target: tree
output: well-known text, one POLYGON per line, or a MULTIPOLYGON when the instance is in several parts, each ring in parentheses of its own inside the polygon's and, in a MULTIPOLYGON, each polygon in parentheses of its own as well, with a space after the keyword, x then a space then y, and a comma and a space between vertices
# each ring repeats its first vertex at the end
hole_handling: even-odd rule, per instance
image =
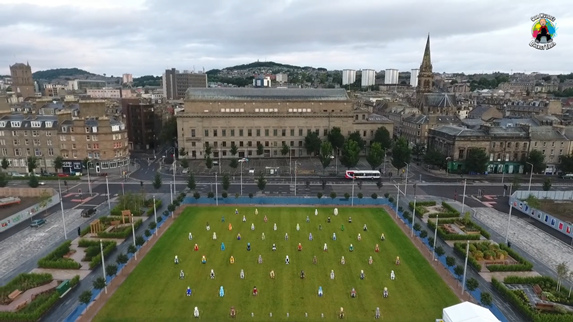
POLYGON ((372 170, 374 170, 379 167, 382 163, 384 159, 384 156, 385 152, 382 147, 382 145, 378 142, 374 142, 370 147, 368 154, 366 159, 370 166, 371 166, 372 170))
POLYGON ((569 173, 573 173, 573 153, 572 155, 560 156, 560 163, 558 166, 559 170, 560 170, 565 174, 569 173))
POLYGON ((112 277, 116 275, 118 270, 118 266, 114 264, 108 264, 106 267, 106 272, 107 276, 108 276, 112 277))
POLYGON ((564 279, 566 279, 569 273, 569 269, 568 268, 567 263, 563 262, 559 264, 558 264, 556 268, 557 278, 557 286, 556 290, 559 291, 561 290, 561 286, 564 279))
POLYGON ((208 169, 211 169, 213 166, 213 161, 210 156, 207 156, 205 160, 205 164, 208 169))
POLYGON ((405 167, 407 163, 409 164, 411 160, 411 151, 405 138, 399 138, 392 149, 392 164, 395 168, 399 170, 405 167))
POLYGON ((232 156, 235 156, 238 152, 238 148, 234 141, 232 142, 231 143, 231 147, 229 151, 232 156))
POLYGON ((3 170, 6 170, 9 166, 9 161, 5 158, 7 157, 4 157, 1 162, 1 164, 0 164, 3 170))
MULTIPOLYGON (((118 265, 122 265, 127 263, 129 259, 126 253, 121 253, 117 255, 116 262, 118 265)), ((153 221, 152 224, 155 224, 153 221)))
POLYGON ((342 130, 338 127, 333 127, 328 134, 327 138, 333 148, 334 149, 339 150, 343 147, 345 140, 344 136, 341 131, 342 130))
POLYGON ((63 158, 61 156, 57 156, 54 160, 54 167, 56 172, 57 172, 63 168, 63 158))
POLYGON ((423 156, 426 151, 426 148, 424 144, 420 143, 416 143, 412 149, 412 154, 414 155, 415 159, 416 160, 420 160, 421 156, 423 156))
POLYGON ((79 298, 80 303, 85 304, 89 304, 91 301, 92 293, 90 290, 86 290, 80 294, 78 300, 79 298))
POLYGON ((227 191, 229 189, 230 185, 230 177, 228 173, 224 173, 222 177, 222 186, 224 191, 227 191))
POLYGON ((257 186, 261 192, 262 191, 265 189, 267 182, 266 180, 263 172, 260 172, 260 173, 257 180, 257 186))
POLYGON ((546 165, 544 161, 545 157, 543 153, 541 151, 537 150, 532 150, 529 154, 528 159, 527 157, 526 162, 533 164, 533 169, 531 169, 531 165, 528 164, 526 170, 530 170, 529 171, 533 170, 533 173, 540 173, 545 171, 546 167, 546 165))
POLYGON ((321 152, 320 151, 322 141, 319 137, 317 132, 312 132, 308 133, 304 140, 304 144, 305 148, 307 151, 307 153, 316 155, 321 152))
POLYGON ((128 247, 127 252, 129 254, 134 254, 137 250, 137 248, 132 244, 131 243, 128 247))
POLYGON ((236 169, 239 165, 238 159, 234 157, 230 159, 230 161, 229 166, 234 169, 236 169))
POLYGON ((189 166, 189 160, 187 158, 183 158, 180 162, 180 164, 183 169, 187 169, 189 166))
POLYGON ((38 158, 35 157, 35 156, 31 156, 27 158, 27 163, 28 173, 33 173, 34 171, 38 166, 38 158))
POLYGON ((188 178, 187 183, 187 187, 191 190, 195 190, 196 188, 196 183, 194 175, 192 172, 190 172, 188 178))
POLYGON ((374 136, 374 140, 372 141, 380 143, 382 147, 385 151, 388 151, 392 146, 392 137, 388 130, 384 127, 379 127, 376 131, 374 136))
POLYGON ((480 297, 480 301, 483 305, 487 306, 491 306, 493 301, 493 298, 491 294, 487 292, 482 292, 480 297))
POLYGON ((210 142, 205 142, 204 147, 204 152, 206 157, 210 157, 210 156, 212 152, 212 148, 209 143, 210 142))
POLYGON ((435 251, 438 257, 440 257, 444 255, 445 253, 444 249, 440 246, 439 246, 435 248, 435 251))
POLYGON ((285 156, 286 155, 290 153, 290 147, 285 143, 283 143, 281 149, 281 155, 285 156))
POLYGON ((479 287, 479 282, 474 278, 469 278, 466 282, 466 286, 469 291, 473 291, 479 287))
POLYGON ((99 290, 103 289, 106 285, 106 280, 102 277, 98 277, 93 281, 93 285, 94 289, 99 290))
POLYGON ((263 155, 264 151, 264 147, 262 143, 261 142, 257 142, 256 147, 257 150, 256 151, 257 155, 263 155))
POLYGON ((186 148, 180 148, 179 151, 179 156, 182 157, 187 155, 188 154, 186 150, 184 149, 186 148))
POLYGON ((456 265, 456 261, 454 257, 450 256, 447 256, 446 259, 446 263, 448 267, 452 267, 456 265))
POLYGON ((431 148, 426 151, 423 160, 426 164, 441 167, 444 165, 446 157, 438 150, 433 148, 431 148))
POLYGON ((359 154, 361 150, 357 142, 349 139, 344 144, 342 154, 340 158, 340 163, 348 169, 354 167, 358 164, 359 158, 359 154))
POLYGON ((488 163, 489 161, 489 157, 483 149, 476 148, 469 149, 465 164, 466 170, 468 172, 482 174, 486 172, 488 163))
POLYGON ((319 158, 322 166, 323 168, 323 176, 325 171, 326 167, 328 167, 331 162, 333 155, 333 149, 331 143, 327 141, 321 142, 319 158))
POLYGON ((39 185, 39 181, 37 177, 33 174, 32 174, 29 179, 28 182, 29 186, 33 188, 37 188, 39 185))
POLYGON ((7 186, 9 182, 9 178, 7 174, 3 172, 0 172, 0 187, 5 187, 7 186))
POLYGON ((337 196, 336 192, 332 191, 330 194, 331 199, 335 199, 337 196))
POLYGON ((549 191, 551 189, 552 185, 551 179, 550 178, 546 178, 543 183, 543 190, 545 191, 549 191))
POLYGON ((353 132, 349 135, 348 140, 352 140, 356 142, 358 145, 361 151, 363 150, 366 144, 366 143, 362 138, 359 131, 354 131, 356 132, 353 132))
POLYGON ((162 178, 160 173, 158 172, 155 173, 154 179, 152 183, 154 189, 159 190, 161 188, 162 184, 162 178))
POLYGON ((515 176, 514 177, 512 181, 512 191, 516 191, 520 189, 521 185, 519 181, 519 177, 517 175, 515 176))
POLYGON ((45 211, 47 215, 47 208, 48 204, 52 201, 52 196, 48 192, 47 190, 43 190, 39 196, 39 207, 41 208, 45 208, 45 211))
POLYGON ((135 241, 136 246, 142 246, 145 242, 145 240, 143 236, 139 235, 137 235, 135 241))
POLYGON ((81 160, 83 169, 89 170, 88 169, 88 164, 90 160, 88 160, 90 159, 86 157, 86 159, 85 157, 82 161, 81 160))
POLYGON ((175 117, 172 117, 166 121, 163 125, 159 137, 161 141, 167 143, 172 146, 174 144, 177 137, 177 121, 175 117))
POLYGON ((458 278, 459 279, 461 278, 464 272, 464 267, 460 265, 459 265, 454 268, 454 272, 455 274, 458 278))

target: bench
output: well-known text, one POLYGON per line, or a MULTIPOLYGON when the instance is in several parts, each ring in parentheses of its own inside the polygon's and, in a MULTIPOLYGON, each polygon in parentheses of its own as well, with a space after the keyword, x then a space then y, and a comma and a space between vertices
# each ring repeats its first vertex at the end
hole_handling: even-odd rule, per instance
POLYGON ((548 311, 553 311, 554 309, 554 304, 550 303, 543 303, 539 302, 535 304, 536 309, 548 311))
POLYGON ((22 309, 27 306, 28 302, 26 301, 24 301, 18 305, 15 309, 16 312, 20 311, 22 309))
POLYGON ((534 291, 536 295, 541 296, 543 291, 542 292, 542 288, 537 284, 533 286, 533 291, 534 291))
POLYGON ((445 230, 450 234, 457 234, 457 231, 453 228, 452 228, 450 224, 445 224, 447 225, 444 225, 445 230))
POLYGON ((19 290, 15 290, 7 296, 11 300, 13 300, 17 298, 17 297, 23 293, 23 292, 19 290))

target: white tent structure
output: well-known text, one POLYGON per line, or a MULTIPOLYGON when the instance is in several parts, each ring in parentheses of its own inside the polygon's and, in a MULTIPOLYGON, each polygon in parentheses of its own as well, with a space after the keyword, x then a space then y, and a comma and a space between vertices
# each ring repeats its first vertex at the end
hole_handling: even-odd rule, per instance
POLYGON ((444 322, 500 322, 493 314, 490 310, 475 304, 468 302, 464 302, 459 304, 449 307, 443 309, 443 316, 442 318, 444 322))

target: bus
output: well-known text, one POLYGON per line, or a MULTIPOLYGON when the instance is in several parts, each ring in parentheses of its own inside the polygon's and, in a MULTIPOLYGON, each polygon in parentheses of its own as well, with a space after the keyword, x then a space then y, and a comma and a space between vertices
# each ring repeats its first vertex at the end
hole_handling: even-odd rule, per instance
POLYGON ((345 174, 345 178, 348 179, 380 179, 381 177, 381 173, 377 170, 347 170, 345 174))

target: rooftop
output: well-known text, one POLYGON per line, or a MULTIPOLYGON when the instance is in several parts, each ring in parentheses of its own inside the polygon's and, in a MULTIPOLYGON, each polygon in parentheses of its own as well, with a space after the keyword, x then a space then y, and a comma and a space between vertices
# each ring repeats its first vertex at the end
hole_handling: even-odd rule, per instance
POLYGON ((287 100, 294 101, 350 101, 345 89, 313 89, 283 88, 279 89, 275 88, 189 88, 186 92, 186 100, 193 100, 266 100, 283 101, 287 100))

